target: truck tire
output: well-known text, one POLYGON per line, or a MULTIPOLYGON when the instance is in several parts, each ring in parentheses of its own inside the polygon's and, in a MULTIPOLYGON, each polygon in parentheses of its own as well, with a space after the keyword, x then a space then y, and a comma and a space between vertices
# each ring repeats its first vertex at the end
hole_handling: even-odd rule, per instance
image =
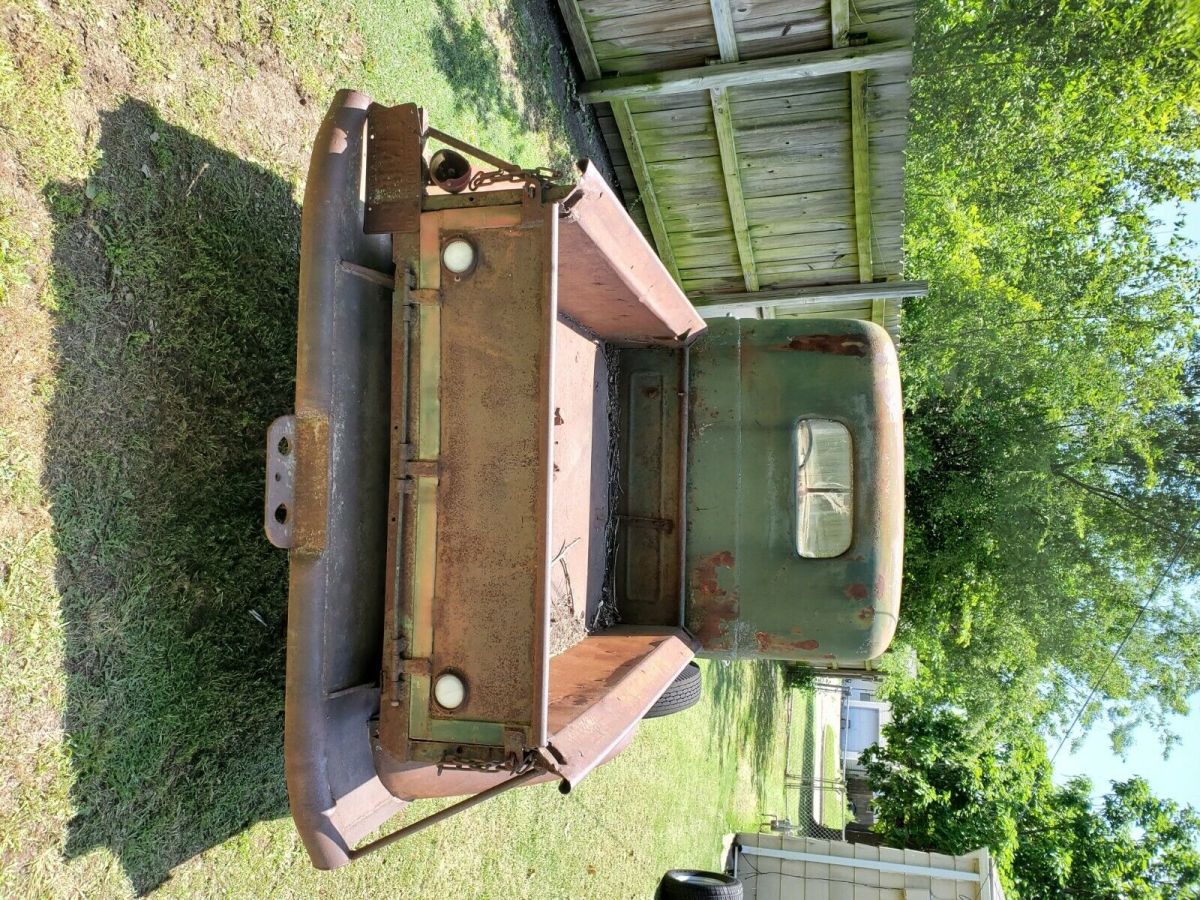
POLYGON ((735 878, 719 873, 685 869, 667 871, 660 882, 658 896, 662 900, 743 900, 743 885, 735 878))
POLYGON ((695 662, 690 662, 680 673, 645 715, 644 718, 653 718, 665 716, 685 710, 695 705, 700 699, 702 686, 700 669, 695 662))

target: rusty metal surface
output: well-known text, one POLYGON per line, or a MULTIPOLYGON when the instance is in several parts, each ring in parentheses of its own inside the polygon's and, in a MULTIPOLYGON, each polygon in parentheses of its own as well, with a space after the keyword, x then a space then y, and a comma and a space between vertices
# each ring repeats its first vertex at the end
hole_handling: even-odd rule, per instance
MULTIPOLYGON (((478 190, 461 194, 438 193, 430 189, 423 201, 423 210, 428 212, 449 209, 476 208, 520 204, 522 200, 523 188, 513 189, 502 183, 496 183, 486 190, 478 190)), ((571 186, 546 186, 541 199, 547 203, 561 200, 570 192, 571 186)))
POLYGON ((555 208, 546 207, 539 223, 479 229, 480 213, 439 213, 441 238, 463 234, 476 245, 479 261, 472 273, 458 278, 442 271, 440 416, 441 430, 437 502, 438 508, 434 601, 431 613, 433 671, 453 670, 462 673, 468 686, 466 702, 452 713, 434 708, 431 717, 526 725, 532 728, 531 743, 540 744, 545 697, 551 467, 552 383, 556 313, 553 283, 555 208))
POLYGON ((817 665, 861 666, 883 652, 895 631, 899 602, 903 531, 903 450, 898 368, 893 344, 883 329, 866 321, 721 320, 712 322, 709 333, 692 347, 687 550, 688 626, 707 654, 806 660, 817 665), (795 547, 796 452, 793 437, 798 420, 811 417, 838 420, 850 430, 854 457, 853 532, 848 551, 829 559, 800 558, 795 547))
POLYGON ((264 505, 264 529, 269 542, 276 547, 286 550, 292 546, 295 519, 294 512, 294 488, 296 461, 294 450, 296 437, 295 419, 294 415, 284 415, 273 421, 267 431, 265 492, 264 505))
POLYGON ((516 775, 511 775, 479 793, 460 802, 435 812, 416 822, 412 823, 351 851, 350 858, 355 860, 432 826, 448 818, 467 810, 507 791, 536 781, 539 773, 534 770, 516 775))
POLYGON ((607 557, 606 534, 609 516, 609 373, 601 344, 561 318, 556 327, 553 419, 552 520, 550 549, 556 561, 551 569, 553 616, 562 626, 557 632, 574 636, 582 634, 584 621, 591 621, 599 605, 605 580, 607 557), (573 621, 577 628, 564 627, 573 621))
POLYGON ((617 752, 652 705, 694 656, 695 642, 681 629, 664 627, 620 626, 590 636, 551 661, 550 723, 552 732, 542 758, 544 766, 562 778, 561 790, 568 791, 596 767, 617 752))
MULTIPOLYGON (((376 769, 381 780, 394 795, 407 800, 462 796, 480 793, 511 777, 513 773, 507 770, 488 771, 442 768, 436 763, 397 760, 379 746, 376 751, 376 769)), ((555 780, 556 776, 552 773, 543 772, 533 783, 555 780)))
POLYGON ((620 488, 617 515, 618 538, 615 559, 617 602, 624 623, 679 626, 680 556, 684 535, 679 519, 683 457, 680 443, 683 400, 682 363, 685 355, 682 350, 624 349, 619 354, 619 392, 620 488))
POLYGON ((312 860, 319 869, 346 864, 349 848, 402 806, 375 776, 367 725, 377 708, 387 511, 386 498, 388 439, 388 367, 391 314, 388 289, 345 271, 340 260, 383 273, 390 270, 390 239, 362 235, 362 145, 368 98, 352 92, 338 93, 317 137, 308 176, 303 215, 298 328, 296 408, 297 434, 294 500, 298 531, 306 520, 312 523, 308 537, 290 553, 287 665, 284 729, 286 778, 293 819, 312 860))
POLYGON ((367 156, 365 190, 366 206, 362 229, 369 234, 415 231, 421 210, 421 198, 424 181, 423 162, 421 153, 426 125, 423 111, 414 104, 406 104, 390 107, 372 103, 368 118, 368 136, 370 151, 367 156))
POLYGON ((562 202, 561 252, 569 264, 562 266, 560 287, 562 311, 605 339, 628 343, 676 346, 703 331, 706 323, 684 295, 594 166, 584 164, 579 182, 562 202))

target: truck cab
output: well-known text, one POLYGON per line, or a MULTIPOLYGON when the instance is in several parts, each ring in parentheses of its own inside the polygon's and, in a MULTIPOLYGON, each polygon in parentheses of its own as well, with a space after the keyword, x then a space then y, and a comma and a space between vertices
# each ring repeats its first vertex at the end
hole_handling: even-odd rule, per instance
POLYGON ((862 668, 885 650, 896 625, 902 549, 903 448, 897 363, 890 337, 873 323, 847 320, 704 320, 671 278, 601 176, 586 162, 572 178, 514 166, 431 127, 415 104, 385 107, 349 90, 336 96, 313 149, 303 213, 296 408, 268 429, 265 523, 269 540, 290 552, 285 758, 293 817, 315 866, 333 868, 505 790, 540 781, 557 781, 564 793, 627 745, 642 717, 678 707, 680 679, 696 681, 692 657, 797 659, 821 667, 862 668), (363 846, 359 842, 410 799, 466 795, 455 806, 363 846))

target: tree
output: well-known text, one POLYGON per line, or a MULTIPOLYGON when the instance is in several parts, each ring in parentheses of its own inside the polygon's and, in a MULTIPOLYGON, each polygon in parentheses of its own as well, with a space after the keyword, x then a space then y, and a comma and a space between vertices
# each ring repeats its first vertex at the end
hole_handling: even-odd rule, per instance
POLYGON ((1200 817, 1190 808, 1154 797, 1144 779, 1113 783, 1111 792, 1096 807, 1088 779, 1075 779, 1060 788, 1052 783, 1044 741, 1030 728, 999 738, 994 731, 973 724, 959 710, 904 700, 894 706, 894 721, 884 728, 885 745, 868 749, 863 755, 872 787, 877 793, 877 830, 896 845, 959 855, 985 845, 991 851, 1006 885, 1024 900, 1048 900, 1066 897, 1160 900, 1200 897, 1200 817))
POLYGON ((1181 0, 971 0, 921 5, 907 184, 908 272, 931 282, 930 296, 907 307, 901 351, 908 413, 908 528, 902 637, 921 657, 925 688, 980 721, 999 721, 1017 712, 1060 730, 1095 686, 1085 726, 1106 707, 1117 741, 1140 719, 1161 726, 1200 688, 1200 615, 1175 585, 1200 574, 1200 540, 1188 540, 1200 510, 1197 312, 1200 278, 1179 237, 1153 220, 1154 203, 1197 196, 1200 185, 1200 30, 1194 5, 1181 0), (1178 551, 1173 576, 1156 594, 1153 589, 1178 551))
POLYGON ((1019 896, 1028 900, 1054 900, 1065 897, 1090 898, 1137 898, 1170 900, 1200 897, 1200 852, 1196 851, 1200 830, 1200 817, 1190 808, 1154 797, 1141 777, 1113 783, 1111 792, 1101 800, 1098 811, 1091 798, 1092 784, 1084 777, 1051 791, 1044 802, 1030 807, 1021 818, 1017 850, 1013 864, 1014 884, 1019 896))

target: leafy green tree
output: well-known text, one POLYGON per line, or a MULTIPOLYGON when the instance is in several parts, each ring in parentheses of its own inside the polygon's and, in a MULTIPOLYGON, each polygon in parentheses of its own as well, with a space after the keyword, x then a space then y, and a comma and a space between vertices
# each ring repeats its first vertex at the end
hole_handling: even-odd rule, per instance
POLYGON ((872 786, 877 792, 878 829, 891 844, 953 854, 965 853, 985 845, 993 853, 1004 883, 1024 900, 1048 900, 1066 897, 1159 900, 1200 897, 1200 817, 1193 810, 1153 796, 1143 778, 1117 782, 1098 805, 1093 802, 1091 783, 1083 777, 1055 787, 1043 740, 1029 727, 999 739, 995 731, 972 724, 960 710, 903 700, 894 707, 895 719, 884 730, 886 743, 863 754, 872 786))
POLYGON ((930 281, 930 296, 907 307, 902 346, 908 421, 908 533, 902 638, 919 652, 924 688, 985 723, 1026 716, 1060 730, 1095 686, 1085 726, 1106 708, 1117 743, 1138 720, 1164 726, 1200 687, 1200 614, 1177 587, 1200 573, 1200 540, 1187 540, 1200 512, 1197 314, 1200 276, 1177 234, 1153 219, 1154 204, 1197 196, 1200 184, 1200 26, 1196 5, 1182 0, 938 0, 920 5, 912 132, 907 173, 907 248, 909 273, 930 281), (1154 587, 1178 551, 1173 577, 1156 592, 1154 587))
POLYGON ((1055 900, 1062 897, 1095 898, 1142 898, 1149 900, 1200 897, 1200 851, 1196 850, 1200 832, 1200 817, 1189 807, 1180 808, 1175 802, 1154 797, 1144 779, 1138 778, 1112 783, 1112 792, 1103 798, 1097 810, 1091 796, 1092 784, 1084 777, 1049 792, 1042 803, 1031 805, 1021 817, 1017 851, 1013 863, 1014 884, 1018 895, 1026 900, 1055 900))

